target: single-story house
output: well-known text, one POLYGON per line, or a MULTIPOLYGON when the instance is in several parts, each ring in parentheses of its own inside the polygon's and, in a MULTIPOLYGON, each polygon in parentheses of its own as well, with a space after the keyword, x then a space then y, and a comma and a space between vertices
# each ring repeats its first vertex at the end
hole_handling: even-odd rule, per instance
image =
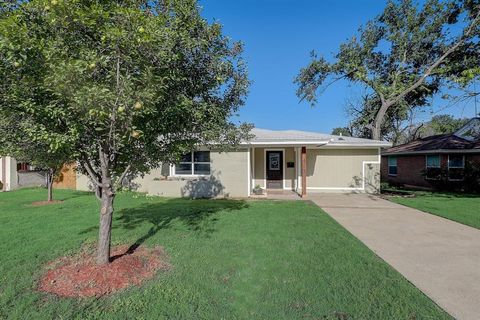
MULTIPOLYGON (((267 189, 293 190, 304 196, 308 192, 352 192, 375 193, 379 191, 380 177, 381 148, 390 147, 388 142, 300 131, 278 131, 259 129, 253 129, 252 133, 255 137, 251 140, 241 143, 235 151, 223 152, 201 148, 184 155, 181 161, 175 165, 164 164, 142 177, 131 181, 131 186, 137 190, 151 195, 197 197, 249 197, 256 186, 267 189)), ((88 190, 90 184, 87 176, 79 175, 76 182, 77 189, 88 190)))
POLYGON ((452 134, 435 135, 415 140, 409 143, 396 146, 384 150, 382 154, 382 181, 395 185, 411 187, 416 187, 432 189, 438 187, 440 182, 460 185, 464 178, 465 168, 469 166, 476 168, 480 168, 480 118, 473 118, 468 123, 452 134))

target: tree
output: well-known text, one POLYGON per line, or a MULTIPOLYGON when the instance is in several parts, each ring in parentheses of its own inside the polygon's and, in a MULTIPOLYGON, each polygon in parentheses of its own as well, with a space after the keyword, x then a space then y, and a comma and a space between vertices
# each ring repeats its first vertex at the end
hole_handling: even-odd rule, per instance
POLYGON ((348 136, 352 136, 352 132, 351 132, 350 128, 346 127, 338 127, 333 129, 331 134, 334 135, 348 136))
POLYGON ((108 264, 110 255, 111 229, 115 195, 127 175, 132 176, 145 173, 164 162, 171 163, 177 162, 181 155, 199 145, 233 145, 248 135, 249 125, 237 126, 230 120, 244 101, 249 82, 241 55, 242 47, 240 43, 232 43, 223 33, 219 23, 210 24, 201 16, 195 0, 146 1, 134 0, 113 1, 56 0, 48 1, 37 0, 23 3, 0 19, 0 71, 6 78, 1 87, 1 114, 11 110, 28 115, 32 120, 32 134, 52 151, 60 145, 68 144, 74 158, 79 164, 79 169, 89 177, 101 202, 97 256, 97 264, 108 264), (55 136, 59 143, 53 143, 55 136))
MULTIPOLYGON (((297 94, 301 99, 305 99, 314 104, 318 95, 335 82, 344 79, 367 88, 372 100, 378 101, 368 113, 372 115, 372 119, 367 125, 373 139, 382 139, 382 127, 389 113, 406 113, 411 107, 422 106, 428 104, 428 97, 437 92, 453 70, 448 68, 452 63, 449 59, 455 56, 455 62, 462 56, 463 49, 468 48, 478 41, 479 16, 480 12, 478 5, 469 0, 461 2, 432 0, 426 1, 422 7, 410 0, 401 0, 397 1, 389 1, 382 14, 359 30, 359 35, 342 44, 332 63, 312 53, 312 62, 301 70, 295 81, 298 86, 297 94), (462 31, 454 37, 449 35, 458 29, 462 31)), ((455 73, 461 72, 460 67, 455 73)))
POLYGON ((53 201, 53 186, 54 178, 57 177, 60 171, 65 164, 70 162, 72 153, 68 148, 69 144, 57 144, 55 148, 50 148, 44 140, 36 139, 36 135, 31 133, 31 128, 33 124, 30 119, 21 114, 15 113, 4 112, 0 121, 0 154, 7 154, 21 160, 29 163, 39 170, 44 171, 46 175, 47 197, 47 201, 53 201))
POLYGON ((466 118, 455 118, 450 115, 445 114, 433 116, 431 120, 428 122, 427 127, 431 130, 432 134, 449 134, 454 132, 459 129, 470 120, 466 118))

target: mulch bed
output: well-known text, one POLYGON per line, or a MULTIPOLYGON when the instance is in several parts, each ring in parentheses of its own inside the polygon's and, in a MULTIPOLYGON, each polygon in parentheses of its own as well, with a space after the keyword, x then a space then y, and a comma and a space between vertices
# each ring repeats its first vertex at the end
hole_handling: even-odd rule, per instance
POLYGON ((58 200, 53 200, 51 201, 38 201, 31 203, 31 206, 35 206, 36 207, 49 205, 54 204, 62 203, 64 201, 58 200))
POLYGON ((81 253, 71 257, 62 257, 47 264, 47 271, 40 280, 38 289, 41 291, 55 294, 63 297, 87 297, 108 295, 131 286, 141 284, 144 280, 152 278, 159 271, 168 271, 171 267, 168 261, 168 257, 162 247, 156 247, 152 249, 141 247, 133 249, 127 245, 124 245, 113 248, 111 252, 112 260, 109 264, 101 266, 96 265, 95 258, 95 254, 86 250, 81 253))

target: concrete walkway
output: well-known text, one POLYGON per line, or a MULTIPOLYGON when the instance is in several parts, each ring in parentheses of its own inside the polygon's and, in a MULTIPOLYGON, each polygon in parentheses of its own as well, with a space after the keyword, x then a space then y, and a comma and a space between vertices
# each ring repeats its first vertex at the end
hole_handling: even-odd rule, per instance
POLYGON ((388 263, 451 315, 458 319, 480 319, 480 230, 413 209, 402 206, 374 196, 355 194, 317 194, 308 197, 319 206, 379 256, 388 263))

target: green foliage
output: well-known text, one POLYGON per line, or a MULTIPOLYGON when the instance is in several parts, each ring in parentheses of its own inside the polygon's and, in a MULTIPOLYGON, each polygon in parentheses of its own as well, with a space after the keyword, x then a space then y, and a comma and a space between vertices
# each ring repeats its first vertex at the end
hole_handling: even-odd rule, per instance
POLYGON ((143 173, 159 165, 160 161, 175 162, 182 153, 196 145, 217 142, 236 143, 249 127, 244 125, 240 130, 229 120, 242 104, 248 85, 245 66, 241 58, 242 48, 241 43, 232 43, 222 32, 221 26, 216 23, 210 24, 201 17, 195 0, 151 1, 100 1, 61 0, 55 1, 35 0, 20 4, 18 9, 8 11, 0 18, 0 73, 2 80, 0 91, 0 114, 17 114, 31 121, 27 133, 32 140, 38 141, 52 153, 67 147, 84 170, 90 165, 95 172, 91 178, 100 178, 102 161, 99 150, 105 160, 109 176, 119 176, 128 166, 134 174, 143 173))
POLYGON ((333 129, 331 134, 334 135, 351 136, 352 136, 351 130, 347 127, 338 127, 333 129))
POLYGON ((455 74, 464 72, 456 62, 464 57, 463 49, 478 46, 478 4, 472 4, 470 0, 465 2, 432 0, 426 1, 422 6, 411 0, 392 0, 387 3, 383 13, 358 30, 358 34, 340 46, 332 61, 313 54, 311 63, 301 70, 295 81, 298 86, 297 96, 314 104, 317 100, 317 95, 335 82, 344 79, 367 89, 368 101, 363 106, 364 110, 356 115, 360 122, 366 123, 366 127, 376 139, 382 138, 385 123, 405 119, 412 108, 428 105, 428 98, 439 90, 443 84, 455 74), (457 64, 456 72, 450 67, 457 64))
POLYGON ((430 179, 429 181, 436 190, 445 191, 451 191, 467 193, 480 193, 480 165, 478 161, 467 160, 464 168, 429 168, 422 171, 422 175, 435 179, 430 179))
POLYGON ((427 125, 433 133, 431 134, 449 134, 454 132, 459 129, 470 120, 466 118, 454 118, 453 116, 444 114, 446 115, 439 115, 433 116, 431 120, 429 121, 427 125))
POLYGON ((0 122, 0 154, 12 156, 19 161, 27 162, 36 167, 37 169, 51 172, 54 175, 58 174, 63 165, 71 161, 73 153, 69 148, 69 143, 64 143, 63 136, 56 135, 57 140, 50 140, 55 137, 46 133, 47 128, 41 132, 36 132, 31 129, 35 126, 31 118, 25 115, 17 114, 4 114, 0 122), (41 134, 45 134, 45 140, 37 137, 41 134))
POLYGON ((308 202, 296 201, 257 201, 169 199, 126 193, 118 194, 117 201, 118 213, 113 231, 113 243, 118 244, 132 244, 140 240, 148 247, 162 246, 170 257, 173 268, 169 273, 160 273, 139 287, 130 288, 111 296, 96 298, 66 299, 40 293, 36 289, 38 279, 49 261, 77 252, 82 244, 90 244, 95 241, 97 230, 96 204, 91 194, 62 190, 58 190, 58 197, 63 203, 42 207, 33 207, 28 204, 42 198, 42 190, 25 189, 14 192, 0 194, 0 280, 2 291, 0 298, 0 318, 43 319, 285 319, 415 319, 451 319, 448 315, 396 271, 389 266, 320 209, 308 202))

